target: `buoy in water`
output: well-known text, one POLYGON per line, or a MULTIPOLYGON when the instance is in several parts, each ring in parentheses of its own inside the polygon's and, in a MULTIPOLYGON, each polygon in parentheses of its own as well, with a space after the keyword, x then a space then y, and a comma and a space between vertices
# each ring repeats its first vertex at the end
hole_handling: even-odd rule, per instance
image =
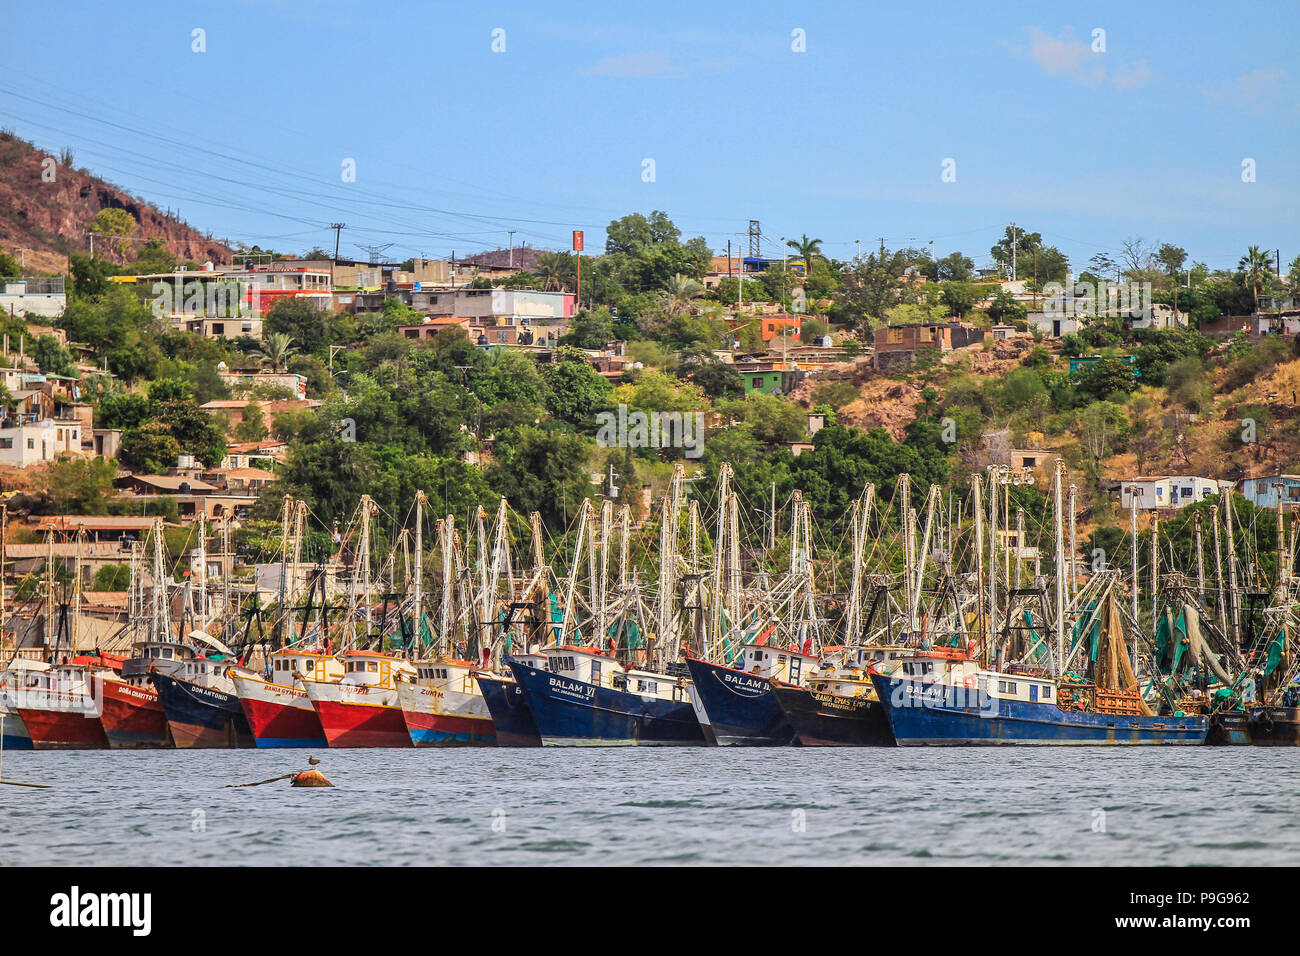
POLYGON ((298 773, 292 778, 291 786, 298 787, 333 787, 332 783, 318 770, 313 768, 298 773))

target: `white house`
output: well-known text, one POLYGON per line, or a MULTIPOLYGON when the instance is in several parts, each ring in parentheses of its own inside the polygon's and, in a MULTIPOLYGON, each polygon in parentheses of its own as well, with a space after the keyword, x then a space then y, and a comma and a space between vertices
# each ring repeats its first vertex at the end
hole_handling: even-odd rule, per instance
POLYGON ((1233 488, 1233 482, 1193 476, 1148 476, 1133 478, 1121 481, 1121 508, 1129 509, 1131 500, 1135 500, 1139 510, 1150 510, 1183 507, 1233 488))
POLYGON ((1036 330, 1046 337, 1059 338, 1063 336, 1077 333, 1081 328, 1083 323, 1077 316, 1060 312, 1040 312, 1027 315, 1027 322, 1031 328, 1036 330))
POLYGON ((0 279, 0 311, 11 317, 21 318, 28 313, 52 319, 61 316, 66 307, 66 298, 63 276, 48 278, 9 277, 0 279))
POLYGON ((82 454, 81 422, 74 420, 61 420, 47 419, 42 421, 15 423, 13 427, 0 428, 0 465, 24 468, 34 464, 51 461, 64 454, 82 454))

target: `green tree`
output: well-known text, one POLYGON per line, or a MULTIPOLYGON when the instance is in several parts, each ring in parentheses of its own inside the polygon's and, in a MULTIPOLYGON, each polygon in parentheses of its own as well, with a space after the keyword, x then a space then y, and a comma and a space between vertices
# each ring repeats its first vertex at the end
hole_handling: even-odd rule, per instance
POLYGON ((69 458, 56 461, 50 467, 45 479, 50 497, 59 513, 80 515, 101 513, 107 498, 112 494, 114 480, 117 474, 116 464, 110 459, 100 458, 69 458))
POLYGON ((130 568, 123 564, 105 564, 96 571, 93 581, 93 587, 94 591, 120 592, 128 590, 131 582, 131 575, 130 568))
POLYGON ((556 352, 555 361, 543 367, 543 379, 548 388, 546 406, 549 412, 556 417, 575 425, 585 426, 591 423, 596 412, 608 407, 613 388, 607 380, 596 372, 583 352, 561 347, 556 352))
POLYGON ((263 343, 258 352, 259 357, 271 365, 274 370, 278 371, 285 367, 289 358, 296 352, 296 348, 290 335, 283 332, 271 332, 263 336, 263 343))
POLYGON ((641 257, 645 255, 649 247, 663 243, 678 244, 681 233, 664 212, 655 210, 647 218, 644 214, 634 213, 612 221, 606 228, 606 253, 622 253, 632 257, 641 257))
POLYGON ((342 338, 343 328, 338 317, 327 311, 319 308, 306 298, 295 296, 285 296, 276 301, 266 314, 263 324, 263 338, 278 333, 288 335, 294 342, 315 344, 313 351, 321 351, 329 344, 334 344, 342 338))
POLYGON ((175 255, 169 250, 164 239, 160 237, 150 237, 140 248, 131 267, 133 271, 139 274, 152 274, 172 272, 176 267, 177 263, 175 255))
POLYGON ((952 281, 943 283, 940 287, 939 296, 940 302, 949 309, 954 316, 962 318, 972 309, 981 296, 977 288, 973 283, 952 281))
POLYGON ((1133 368, 1124 360, 1115 358, 1103 358, 1090 364, 1079 373, 1077 388, 1079 392, 1095 401, 1102 401, 1117 393, 1127 394, 1133 391, 1136 386, 1136 379, 1133 368))
POLYGON ((260 405, 255 402, 251 402, 244 406, 240 422, 234 429, 235 438, 241 442, 247 442, 260 441, 265 435, 266 429, 265 416, 260 405))
POLYGON ((805 268, 805 273, 811 273, 815 262, 822 255, 821 250, 823 240, 819 238, 811 239, 804 233, 798 240, 787 240, 787 246, 796 252, 803 261, 805 268))
POLYGON ((101 243, 101 248, 107 248, 120 260, 124 261, 131 246, 130 238, 134 236, 138 226, 136 219, 126 210, 118 208, 106 208, 100 210, 92 221, 89 230, 101 243))
POLYGON ((547 526, 555 531, 564 530, 577 513, 583 499, 594 492, 587 465, 593 447, 589 441, 571 433, 524 425, 509 431, 498 440, 495 458, 487 470, 488 483, 505 496, 514 509, 522 513, 539 512, 547 526))
POLYGON ((33 343, 32 356, 41 372, 66 376, 75 375, 76 369, 74 356, 69 350, 62 346, 56 337, 47 334, 38 336, 33 343))
POLYGON ((1272 274, 1270 258, 1267 252, 1256 245, 1251 245, 1239 263, 1239 269, 1244 275, 1246 282, 1253 291, 1254 311, 1258 312, 1261 289, 1265 287, 1272 274))
POLYGON ((677 273, 664 283, 663 290, 666 305, 669 311, 675 314, 683 314, 690 310, 693 301, 703 295, 705 288, 702 283, 692 278, 677 273))

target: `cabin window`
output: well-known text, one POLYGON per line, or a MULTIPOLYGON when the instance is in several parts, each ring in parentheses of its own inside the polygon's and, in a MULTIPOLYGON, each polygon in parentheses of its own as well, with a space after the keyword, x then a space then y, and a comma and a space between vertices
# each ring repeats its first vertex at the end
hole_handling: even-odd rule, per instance
POLYGON ((367 670, 370 672, 377 672, 378 666, 377 662, 368 662, 367 670))
POLYGON ((1040 695, 1043 700, 1047 700, 1051 698, 1052 688, 1049 686, 1043 686, 1040 690, 1040 695))
POLYGON ((447 670, 444 668, 439 668, 434 671, 434 676, 443 679, 447 678, 447 670))
POLYGON ((306 663, 306 670, 310 672, 314 670, 314 661, 309 659, 306 663))

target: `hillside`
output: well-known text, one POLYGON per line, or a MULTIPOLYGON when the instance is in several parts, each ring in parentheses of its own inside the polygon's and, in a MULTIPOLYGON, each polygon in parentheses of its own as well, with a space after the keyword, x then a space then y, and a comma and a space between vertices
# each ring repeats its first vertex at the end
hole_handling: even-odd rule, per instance
POLYGON ((30 271, 67 272, 67 253, 88 250, 88 226, 103 208, 123 208, 137 221, 137 239, 161 238, 180 261, 230 261, 231 250, 185 223, 83 169, 53 166, 53 182, 43 178, 43 162, 49 155, 58 163, 59 156, 39 149, 8 131, 0 131, 0 246, 18 259, 21 248, 30 271))

